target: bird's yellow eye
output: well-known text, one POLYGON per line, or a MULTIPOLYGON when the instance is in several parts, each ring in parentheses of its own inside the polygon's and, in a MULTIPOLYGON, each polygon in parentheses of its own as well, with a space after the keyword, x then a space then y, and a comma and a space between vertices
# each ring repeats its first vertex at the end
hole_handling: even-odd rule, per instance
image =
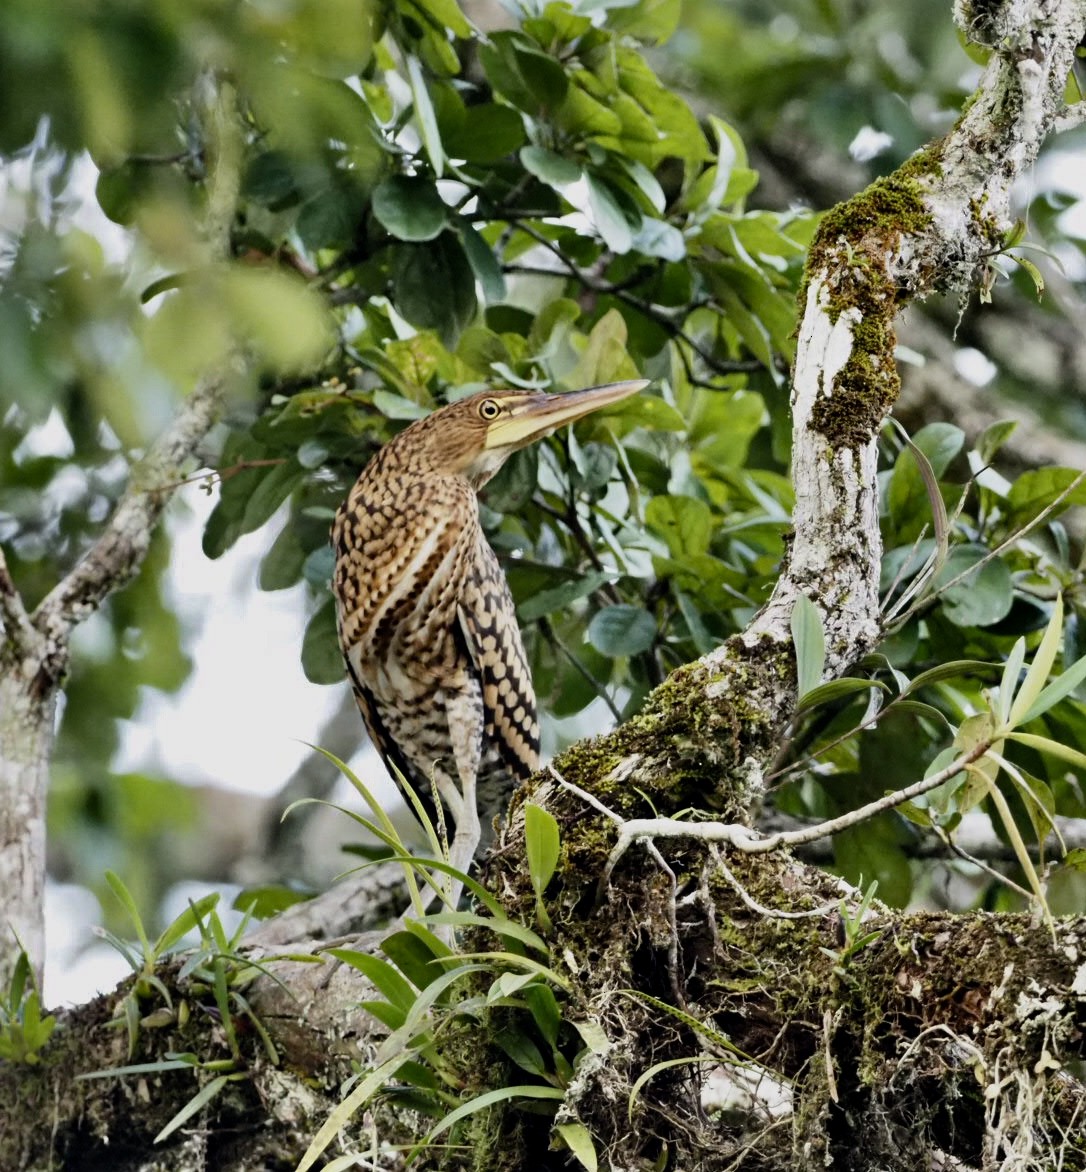
POLYGON ((492 399, 485 399, 479 405, 479 413, 482 419, 489 422, 495 420, 501 413, 501 408, 498 402, 492 399))

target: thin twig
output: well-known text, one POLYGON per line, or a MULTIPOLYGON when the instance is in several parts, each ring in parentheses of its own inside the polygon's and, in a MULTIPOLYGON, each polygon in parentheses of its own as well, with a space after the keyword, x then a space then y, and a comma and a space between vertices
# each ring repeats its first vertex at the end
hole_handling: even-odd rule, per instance
POLYGON ((911 608, 898 618, 887 629, 899 628, 919 611, 933 604, 941 594, 964 581, 1015 544, 1049 517, 1062 503, 1067 497, 1086 481, 1086 470, 1084 470, 1063 490, 1031 521, 1013 532, 999 545, 990 550, 981 558, 953 578, 939 586, 938 590, 917 600, 911 608))
POLYGON ((1033 893, 1023 887, 998 870, 968 852, 958 845, 944 827, 933 823, 931 828, 946 848, 961 859, 975 866, 1000 884, 1008 886, 1019 894, 1028 902, 1032 901, 1034 897, 1033 893))
POLYGON ((935 789, 987 753, 993 742, 984 740, 942 770, 930 776, 845 814, 805 828, 763 836, 745 825, 714 822, 693 823, 670 819, 632 819, 621 823, 618 840, 607 861, 601 882, 607 882, 614 867, 634 842, 646 838, 676 838, 723 843, 747 854, 766 853, 788 846, 798 846, 831 836, 935 789))

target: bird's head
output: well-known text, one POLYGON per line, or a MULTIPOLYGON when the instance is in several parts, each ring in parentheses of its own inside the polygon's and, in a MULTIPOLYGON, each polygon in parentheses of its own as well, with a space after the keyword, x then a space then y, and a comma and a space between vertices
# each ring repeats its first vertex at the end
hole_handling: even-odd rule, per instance
POLYGON ((477 490, 492 478, 511 454, 563 426, 642 390, 650 381, 637 379, 561 394, 520 390, 482 391, 440 409, 402 433, 395 444, 411 447, 414 459, 424 461, 430 471, 464 476, 477 490))

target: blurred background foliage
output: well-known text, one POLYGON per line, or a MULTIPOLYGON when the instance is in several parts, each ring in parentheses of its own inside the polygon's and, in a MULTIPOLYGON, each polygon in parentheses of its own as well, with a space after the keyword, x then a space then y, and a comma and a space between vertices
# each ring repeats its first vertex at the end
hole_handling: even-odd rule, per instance
MULTIPOLYGON (((489 384, 570 388, 646 373, 653 390, 513 459, 484 495, 484 521, 512 584, 543 710, 547 750, 633 712, 663 675, 741 629, 771 590, 789 526, 787 377, 804 255, 820 213, 950 127, 981 67, 955 36, 946 0, 891 6, 854 1, 582 0, 503 7, 449 0, 340 0, 47 3, 15 0, 0 11, 0 538, 27 601, 38 602, 93 539, 124 484, 130 460, 162 426, 180 395, 242 340, 257 361, 203 455, 218 496, 203 533, 204 554, 217 559, 246 534, 261 533, 264 552, 252 574, 264 592, 308 583, 311 612, 298 653, 312 683, 343 685, 329 590, 328 526, 336 506, 375 447, 431 407, 489 384), (232 79, 246 131, 245 175, 230 264, 209 264, 202 235, 204 160, 195 109, 212 77, 232 79)), ((1040 304, 1030 271, 993 255, 990 305, 930 304, 902 334, 907 393, 901 411, 937 476, 953 522, 944 585, 903 604, 883 650, 862 667, 888 691, 842 696, 799 718, 777 762, 773 798, 778 811, 804 818, 836 813, 920 776, 990 687, 1018 635, 1036 641, 1058 593, 1067 603, 1065 662, 1082 654, 1081 531, 1059 514, 1086 501, 1081 486, 1056 504, 1074 472, 1030 467, 1050 458, 999 424, 1001 396, 1023 400, 1058 429, 1069 464, 1083 435, 1083 243, 1071 151, 1082 152, 1081 134, 1058 141, 1020 209, 1049 288, 1040 304), (917 701, 900 699, 909 677, 954 660, 990 662, 936 679, 917 701), (983 411, 964 422, 933 389, 983 385, 983 411)), ((141 688, 176 691, 189 674, 191 636, 170 593, 171 540, 164 530, 138 580, 88 625, 79 640, 58 738, 51 817, 59 872, 97 887, 105 865, 137 876, 149 901, 179 876, 164 873, 154 850, 164 826, 191 823, 193 796, 173 779, 117 773, 121 722, 135 715, 141 688)), ((835 842, 832 864, 890 900, 998 904, 1017 898, 913 821, 895 813, 835 842)), ((932 506, 913 454, 887 429, 883 496, 888 607, 910 586, 932 541, 932 506)), ((1077 771, 1019 747, 1016 758, 1049 814, 1081 817, 1086 799, 1077 771)), ((1086 747, 1086 711, 1072 697, 1043 719, 1049 736, 1086 747)), ((1053 886, 1069 906, 1083 894, 1072 867, 1053 886)), ((1033 838, 1044 819, 1021 802, 1015 808, 1033 838)), ((948 830, 968 811, 950 806, 948 830)))

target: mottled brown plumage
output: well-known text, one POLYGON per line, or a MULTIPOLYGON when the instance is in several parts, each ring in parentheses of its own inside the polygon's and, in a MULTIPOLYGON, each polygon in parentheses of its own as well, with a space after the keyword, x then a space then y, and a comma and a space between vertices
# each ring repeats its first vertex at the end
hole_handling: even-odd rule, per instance
POLYGON ((539 735, 534 692, 508 585, 481 528, 476 494, 513 452, 567 423, 644 388, 645 381, 632 381, 561 395, 522 391, 484 392, 456 402, 411 425, 377 453, 364 470, 336 515, 332 536, 336 560, 333 580, 340 640, 354 692, 371 738, 387 764, 400 772, 424 800, 431 801, 431 781, 456 826, 449 862, 466 872, 495 815, 501 813, 514 785, 538 768, 539 735))

